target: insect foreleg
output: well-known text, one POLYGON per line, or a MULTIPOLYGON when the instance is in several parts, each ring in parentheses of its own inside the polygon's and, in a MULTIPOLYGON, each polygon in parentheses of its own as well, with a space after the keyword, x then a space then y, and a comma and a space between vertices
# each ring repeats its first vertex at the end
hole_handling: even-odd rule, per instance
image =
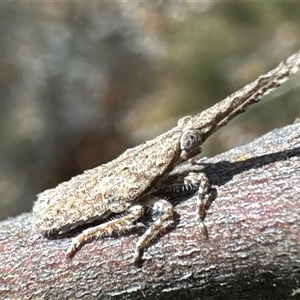
POLYGON ((185 175, 174 175, 167 177, 164 183, 164 187, 157 191, 159 195, 165 195, 171 198, 173 194, 184 193, 193 192, 193 193, 197 192, 196 196, 197 198, 197 213, 196 213, 199 224, 200 229, 203 234, 207 237, 207 231, 205 226, 203 222, 205 218, 205 214, 206 206, 208 202, 209 198, 208 189, 208 180, 204 172, 191 172, 185 175))
POLYGON ((192 175, 195 174, 195 180, 199 181, 199 186, 197 194, 197 216, 198 218, 200 231, 203 233, 206 238, 208 238, 208 235, 206 227, 203 221, 204 221, 205 215, 206 215, 205 208, 209 198, 208 191, 208 180, 205 174, 203 173, 191 173, 190 176, 194 176, 192 175))

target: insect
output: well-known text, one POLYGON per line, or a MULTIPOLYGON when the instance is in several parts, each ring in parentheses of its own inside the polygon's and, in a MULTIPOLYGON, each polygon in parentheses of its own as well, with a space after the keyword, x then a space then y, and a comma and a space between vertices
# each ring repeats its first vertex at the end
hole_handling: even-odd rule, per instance
MULTIPOLYGON (((279 86, 298 71, 300 64, 300 51, 281 62, 275 69, 259 77, 251 83, 210 108, 198 114, 181 118, 178 122, 177 126, 153 139, 133 148, 129 149, 112 161, 89 170, 40 194, 33 208, 36 228, 46 236, 60 236, 72 231, 83 225, 91 224, 96 220, 102 220, 103 223, 86 229, 74 239, 71 246, 67 251, 67 256, 72 256, 86 241, 133 228, 136 221, 144 215, 145 207, 149 207, 158 214, 158 217, 139 239, 135 247, 133 262, 139 263, 142 252, 163 228, 169 227, 173 220, 173 206, 169 201, 159 198, 158 193, 169 187, 176 192, 176 183, 170 183, 168 177, 171 171, 179 164, 193 157, 201 152, 201 146, 205 140, 217 130, 225 125, 236 116, 242 113, 251 105, 257 102, 265 95, 279 86), (120 214, 119 218, 108 220, 111 214, 120 214)), ((190 185, 198 187, 197 200, 198 209, 197 214, 200 227, 205 231, 204 221, 207 189, 207 180, 204 174, 189 174, 180 183, 184 189, 190 185)))

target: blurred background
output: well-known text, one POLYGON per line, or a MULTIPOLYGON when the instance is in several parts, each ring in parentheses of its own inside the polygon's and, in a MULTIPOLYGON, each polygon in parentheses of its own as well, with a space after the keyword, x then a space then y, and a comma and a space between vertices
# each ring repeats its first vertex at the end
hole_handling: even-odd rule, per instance
MULTIPOLYGON (((36 194, 88 169, 111 160, 128 148, 153 137, 171 128, 181 116, 199 112, 224 98, 274 67, 284 58, 300 49, 300 3, 282 2, 256 2, 240 3, 159 1, 155 2, 39 2, 0 3, 0 220, 31 210, 36 194)), ((297 76, 262 102, 218 132, 204 144, 204 156, 210 156, 248 142, 275 128, 293 123, 300 111, 300 77, 297 76)))

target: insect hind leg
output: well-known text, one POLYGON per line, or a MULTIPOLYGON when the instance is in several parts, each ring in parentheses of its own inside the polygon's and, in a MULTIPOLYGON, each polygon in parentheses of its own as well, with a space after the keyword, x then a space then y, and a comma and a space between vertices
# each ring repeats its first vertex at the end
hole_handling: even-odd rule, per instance
POLYGON ((75 237, 70 247, 67 251, 67 256, 71 256, 85 243, 90 240, 98 238, 105 235, 110 235, 114 232, 120 232, 131 228, 133 223, 141 217, 144 213, 144 209, 143 205, 137 204, 130 206, 127 210, 127 214, 121 217, 107 222, 91 228, 85 229, 79 236, 75 237))

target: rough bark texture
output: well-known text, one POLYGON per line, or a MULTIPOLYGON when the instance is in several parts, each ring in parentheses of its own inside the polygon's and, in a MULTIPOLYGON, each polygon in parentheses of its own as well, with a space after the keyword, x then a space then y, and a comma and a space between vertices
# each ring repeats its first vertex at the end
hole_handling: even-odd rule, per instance
POLYGON ((194 197, 181 198, 176 206, 176 226, 163 235, 144 252, 144 262, 139 268, 132 264, 133 249, 139 234, 138 232, 96 241, 86 245, 71 259, 65 258, 65 252, 70 244, 70 238, 50 241, 32 230, 32 215, 28 213, 0 222, 0 299, 162 299, 283 299, 299 297, 300 261, 300 123, 295 124, 276 130, 247 145, 209 159, 204 159, 193 165, 187 164, 178 168, 177 172, 202 169, 209 178, 211 201, 205 221, 210 238, 206 241, 199 233, 196 216, 196 202, 194 197))

